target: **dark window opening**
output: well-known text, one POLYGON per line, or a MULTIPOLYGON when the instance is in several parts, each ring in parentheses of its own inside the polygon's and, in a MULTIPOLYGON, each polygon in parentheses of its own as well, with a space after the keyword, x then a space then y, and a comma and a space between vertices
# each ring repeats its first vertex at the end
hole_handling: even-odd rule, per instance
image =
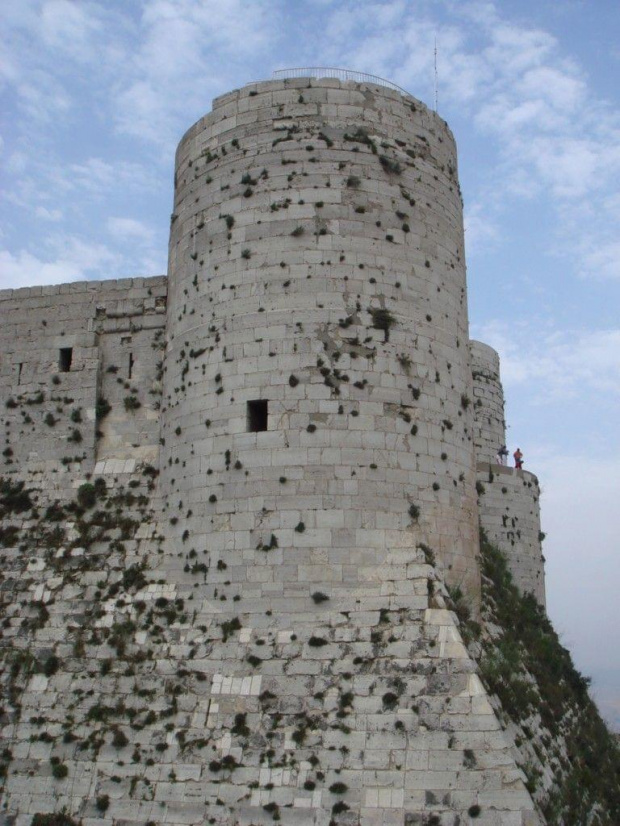
POLYGON ((268 401, 264 400, 256 400, 247 402, 247 428, 248 432, 256 432, 267 431, 268 427, 268 401))
POLYGON ((21 384, 21 380, 23 365, 23 363, 19 363, 18 366, 18 371, 17 384, 19 385, 21 384))
POLYGON ((129 355, 128 374, 128 378, 130 379, 132 378, 132 374, 134 362, 133 354, 131 352, 129 355))
POLYGON ((61 348, 59 352, 59 360, 58 365, 60 372, 69 372, 71 368, 72 360, 72 348, 61 348))

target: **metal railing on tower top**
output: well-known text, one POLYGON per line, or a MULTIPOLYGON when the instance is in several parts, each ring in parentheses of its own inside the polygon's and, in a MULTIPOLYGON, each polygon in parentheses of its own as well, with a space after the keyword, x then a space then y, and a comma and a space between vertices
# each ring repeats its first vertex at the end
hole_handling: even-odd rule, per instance
POLYGON ((334 78, 343 81, 352 81, 360 83, 371 83, 386 87, 408 96, 408 92, 392 82, 380 77, 374 75, 356 71, 334 67, 297 67, 293 68, 282 69, 273 71, 272 76, 273 79, 301 78, 305 77, 322 78, 334 78))

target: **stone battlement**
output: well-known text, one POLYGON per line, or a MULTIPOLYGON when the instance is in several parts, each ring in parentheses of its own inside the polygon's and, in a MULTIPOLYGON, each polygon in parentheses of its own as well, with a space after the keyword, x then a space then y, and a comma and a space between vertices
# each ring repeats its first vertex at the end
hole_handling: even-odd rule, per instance
POLYGON ((28 287, 0 290, 0 301, 16 300, 21 301, 30 297, 62 295, 87 292, 100 294, 113 293, 120 290, 127 295, 131 295, 131 291, 139 291, 153 289, 158 289, 168 281, 166 275, 147 277, 138 277, 119 279, 111 279, 103 281, 79 281, 60 284, 28 287))

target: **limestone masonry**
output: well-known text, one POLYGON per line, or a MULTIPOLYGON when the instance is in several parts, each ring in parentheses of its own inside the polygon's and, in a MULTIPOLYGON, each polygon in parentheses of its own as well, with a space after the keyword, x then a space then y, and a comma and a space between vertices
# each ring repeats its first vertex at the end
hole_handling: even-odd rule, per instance
POLYGON ((186 132, 177 151, 168 276, 0 291, 1 524, 6 697, 2 736, 8 755, 3 806, 8 823, 30 824, 37 813, 61 812, 86 824, 364 824, 534 824, 542 821, 515 760, 515 751, 476 673, 447 596, 460 588, 476 611, 480 590, 478 525, 507 555, 516 584, 545 604, 537 477, 497 465, 496 454, 506 437, 498 353, 469 338, 462 212, 454 138, 443 120, 414 98, 377 84, 300 78, 252 84, 214 100, 212 111, 186 132), (18 688, 32 662, 43 664, 18 688))

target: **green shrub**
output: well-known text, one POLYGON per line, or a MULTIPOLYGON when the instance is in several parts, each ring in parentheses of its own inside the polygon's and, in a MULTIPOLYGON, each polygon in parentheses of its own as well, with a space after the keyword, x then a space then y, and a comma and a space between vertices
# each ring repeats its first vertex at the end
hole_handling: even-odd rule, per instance
POLYGON ((96 804, 95 802, 96 807, 99 812, 104 813, 109 807, 110 803, 110 799, 109 795, 101 795, 96 798, 96 804))
POLYGON ((112 742, 113 748, 119 749, 123 748, 129 744, 129 740, 125 734, 122 730, 117 728, 114 731, 112 742))
POLYGON ((47 814, 38 813, 33 816, 31 826, 80 826, 81 821, 77 821, 64 812, 59 812, 55 813, 45 813, 47 814))
POLYGON ((112 408, 109 402, 103 397, 99 396, 97 400, 95 409, 96 419, 99 421, 106 417, 110 412, 112 408))
POLYGON ((385 341, 389 341, 389 333, 390 329, 397 321, 390 311, 384 308, 371 308, 370 312, 372 320, 372 326, 376 329, 384 331, 385 337, 385 341))
POLYGON ((65 779, 68 775, 68 767, 64 764, 59 762, 52 765, 52 774, 54 778, 58 780, 65 779))
POLYGON ((18 514, 32 509, 33 503, 30 494, 31 490, 26 490, 24 481, 13 482, 9 479, 0 478, 0 520, 11 514, 18 514))
POLYGON ((48 677, 53 676, 58 670, 60 666, 60 659, 56 655, 50 654, 46 659, 43 664, 42 670, 44 674, 48 677))
POLYGON ((90 483, 85 483, 78 488, 77 496, 78 504, 85 509, 90 509, 96 504, 97 498, 97 494, 94 485, 90 483))
POLYGON ((392 710, 397 707, 399 699, 397 694, 392 692, 388 692, 383 695, 382 700, 383 706, 385 709, 392 710))
POLYGON ((230 620, 219 623, 222 630, 222 641, 226 642, 231 634, 235 631, 239 630, 243 627, 238 617, 235 617, 230 620))
POLYGON ((384 155, 381 155, 379 159, 382 166, 384 170, 391 174, 400 175, 402 172, 402 168, 399 162, 384 155))
POLYGON ((234 723, 231 729, 231 733, 241 737, 249 737, 250 733, 250 729, 246 722, 247 718, 247 713, 237 713, 234 719, 234 723))
POLYGON ((134 411, 141 407, 141 403, 135 395, 130 395, 124 398, 124 404, 125 410, 130 411, 134 411))

